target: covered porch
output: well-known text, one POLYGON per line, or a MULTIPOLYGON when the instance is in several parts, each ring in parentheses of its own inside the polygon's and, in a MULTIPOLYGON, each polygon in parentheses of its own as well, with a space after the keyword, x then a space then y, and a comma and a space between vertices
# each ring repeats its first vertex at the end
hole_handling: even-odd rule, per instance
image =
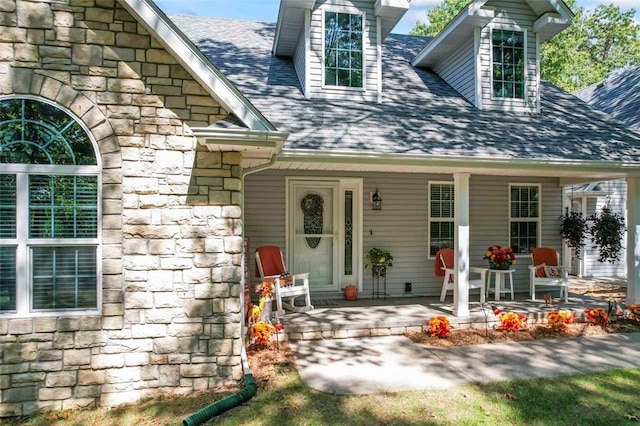
POLYGON ((515 293, 515 301, 509 298, 496 301, 489 299, 483 304, 475 302, 469 303, 470 315, 462 317, 453 314, 454 307, 450 295, 442 303, 437 296, 376 299, 359 299, 355 301, 348 301, 336 299, 314 299, 315 310, 304 313, 288 313, 279 319, 284 324, 285 332, 283 339, 296 340, 333 339, 357 337, 397 335, 422 331, 427 321, 432 317, 442 315, 448 317, 452 325, 457 328, 473 327, 477 328, 492 327, 496 322, 496 317, 492 311, 492 305, 503 310, 526 314, 529 323, 543 322, 550 311, 560 310, 573 312, 577 321, 583 320, 585 308, 608 308, 609 300, 624 303, 624 293, 627 283, 625 279, 613 278, 593 278, 587 279, 570 277, 570 287, 569 300, 566 304, 562 298, 554 297, 549 305, 543 300, 532 301, 527 293, 515 293), (590 295, 584 294, 591 289, 590 295))

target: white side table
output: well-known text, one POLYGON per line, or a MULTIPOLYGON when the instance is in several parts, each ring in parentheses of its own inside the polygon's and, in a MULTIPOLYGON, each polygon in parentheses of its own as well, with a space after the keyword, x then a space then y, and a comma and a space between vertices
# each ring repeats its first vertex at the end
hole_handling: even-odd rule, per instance
POLYGON ((502 293, 510 293, 511 297, 511 300, 514 300, 513 285, 512 275, 516 270, 511 268, 506 270, 490 269, 487 270, 487 298, 491 291, 491 281, 492 273, 494 276, 494 286, 495 300, 499 301, 502 293), (506 280, 504 277, 508 274, 509 280, 509 289, 506 288, 506 280))

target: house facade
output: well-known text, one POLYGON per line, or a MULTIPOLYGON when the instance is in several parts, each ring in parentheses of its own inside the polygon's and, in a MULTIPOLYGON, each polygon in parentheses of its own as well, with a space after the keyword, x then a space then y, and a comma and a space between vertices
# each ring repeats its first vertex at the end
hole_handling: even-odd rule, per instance
MULTIPOLYGON (((0 416, 25 415, 42 410, 115 405, 162 393, 188 393, 241 381, 244 266, 253 271, 253 250, 260 245, 280 245, 292 272, 310 271, 312 298, 337 298, 346 284, 356 284, 365 298, 374 292, 364 255, 372 246, 390 250, 395 260, 385 280, 388 296, 439 295, 441 279, 434 275, 434 253, 441 247, 454 246, 457 253, 453 313, 462 316, 469 314, 469 296, 464 286, 470 265, 482 266, 485 247, 498 243, 518 250, 516 290, 526 291, 528 249, 541 245, 562 248, 558 231, 564 185, 613 178, 627 179, 629 223, 640 224, 639 136, 560 90, 539 80, 538 45, 571 23, 571 14, 561 1, 474 1, 435 39, 390 34, 410 4, 405 0, 322 1, 282 0, 277 24, 165 15, 149 0, 93 0, 37 1, 16 0, 1 3, 0 77, 0 416), (311 215, 300 206, 308 194, 322 200, 322 211, 311 215), (382 199, 381 209, 373 209, 373 194, 382 199)), ((640 279, 629 270, 629 300, 640 301, 640 279)), ((629 246, 639 245, 635 232, 629 233, 629 246)))

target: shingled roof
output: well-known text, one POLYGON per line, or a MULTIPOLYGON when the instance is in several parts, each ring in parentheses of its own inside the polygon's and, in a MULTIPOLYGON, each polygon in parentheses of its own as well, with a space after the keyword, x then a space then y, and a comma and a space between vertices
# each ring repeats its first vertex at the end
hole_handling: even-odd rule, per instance
POLYGON ((335 152, 361 154, 377 153, 393 155, 414 154, 420 157, 439 156, 477 160, 510 159, 574 162, 613 162, 633 167, 640 166, 640 135, 570 94, 546 82, 541 83, 541 114, 527 114, 478 110, 433 72, 412 67, 410 61, 427 42, 429 38, 391 34, 383 43, 383 103, 372 103, 348 100, 305 99, 291 60, 275 57, 270 53, 276 24, 225 19, 175 15, 170 17, 185 34, 279 131, 291 132, 282 152, 335 152))
POLYGON ((620 120, 635 129, 640 131, 640 66, 622 71, 615 75, 603 81, 590 86, 575 93, 576 96, 598 109, 620 120))

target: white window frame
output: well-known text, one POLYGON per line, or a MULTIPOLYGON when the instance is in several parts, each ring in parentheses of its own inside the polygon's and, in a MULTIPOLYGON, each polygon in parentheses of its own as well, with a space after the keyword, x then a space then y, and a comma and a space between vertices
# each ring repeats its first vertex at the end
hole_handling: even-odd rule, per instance
POLYGON ((427 243, 427 247, 428 259, 434 259, 436 256, 431 254, 431 233, 432 223, 437 222, 441 223, 445 222, 449 222, 454 224, 453 231, 454 233, 452 242, 456 243, 455 242, 456 229, 455 228, 455 214, 450 218, 433 218, 431 213, 431 199, 432 189, 433 185, 448 185, 452 188, 454 196, 452 200, 453 209, 452 213, 454 213, 456 208, 455 203, 455 185, 453 181, 430 181, 428 184, 428 194, 427 198, 428 210, 428 222, 427 243))
POLYGON ((366 12, 353 8, 347 7, 333 7, 328 9, 323 9, 321 13, 321 44, 322 48, 321 61, 321 86, 323 90, 352 91, 361 92, 365 92, 367 83, 366 74, 367 67, 366 60, 368 41, 367 32, 368 34, 368 25, 366 17, 366 12), (325 29, 325 19, 326 13, 343 13, 353 15, 358 15, 362 16, 362 87, 353 87, 334 85, 329 85, 325 84, 325 75, 326 71, 325 62, 325 42, 326 38, 325 29))
POLYGON ((3 164, 1 174, 16 175, 16 239, 0 239, 1 246, 16 246, 16 310, 11 312, 0 312, 0 318, 27 317, 51 317, 96 316, 101 314, 102 307, 102 166, 98 146, 92 134, 84 123, 74 114, 66 108, 42 98, 31 96, 7 96, 0 99, 5 100, 10 98, 35 100, 61 110, 78 123, 86 133, 93 148, 96 158, 97 165, 57 165, 13 163, 3 164), (53 239, 30 238, 28 225, 29 221, 29 192, 28 181, 30 175, 65 176, 95 176, 97 180, 97 232, 95 238, 67 239, 53 239), (96 309, 74 309, 32 310, 32 261, 31 256, 33 247, 57 247, 72 246, 90 246, 96 248, 96 309))
MULTIPOLYGON (((541 237, 542 211, 542 185, 539 183, 525 183, 527 182, 519 183, 515 182, 513 183, 509 183, 508 188, 508 215, 509 219, 508 236, 509 245, 511 246, 511 227, 512 223, 519 222, 536 223, 536 247, 541 247, 541 237), (515 218, 511 216, 512 194, 512 187, 536 187, 538 190, 538 217, 534 220, 531 218, 515 218)), ((518 251, 516 254, 528 254, 529 252, 518 251)))
POLYGON ((490 99, 494 102, 512 106, 526 106, 529 98, 528 90, 528 33, 526 28, 523 28, 517 25, 492 24, 489 28, 488 36, 489 54, 489 77, 490 83, 489 87, 490 99), (524 66, 524 77, 523 84, 524 98, 516 98, 498 97, 494 96, 493 83, 493 29, 507 31, 522 32, 524 35, 524 52, 523 52, 525 61, 524 66))

